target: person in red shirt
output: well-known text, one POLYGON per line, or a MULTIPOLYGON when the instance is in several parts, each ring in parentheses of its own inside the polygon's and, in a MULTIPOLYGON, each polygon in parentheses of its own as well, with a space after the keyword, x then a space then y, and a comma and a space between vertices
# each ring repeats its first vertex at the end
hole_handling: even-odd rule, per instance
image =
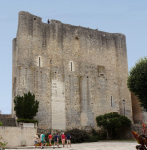
POLYGON ((142 123, 142 127, 143 127, 142 129, 144 136, 146 132, 146 128, 144 123, 142 123))
POLYGON ((52 146, 51 142, 52 138, 52 136, 50 132, 48 136, 49 142, 49 146, 52 146))
POLYGON ((64 148, 65 141, 65 137, 64 133, 62 133, 61 138, 62 144, 64 148))

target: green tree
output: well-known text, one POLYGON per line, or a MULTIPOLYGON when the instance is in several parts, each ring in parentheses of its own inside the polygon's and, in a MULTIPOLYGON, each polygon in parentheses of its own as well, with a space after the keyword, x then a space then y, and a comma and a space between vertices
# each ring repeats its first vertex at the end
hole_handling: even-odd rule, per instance
POLYGON ((141 107, 143 107, 147 112, 147 57, 146 57, 139 59, 135 64, 135 66, 130 69, 129 76, 127 81, 127 85, 130 91, 134 93, 134 95, 136 95, 140 102, 141 107))
POLYGON ((2 122, 0 120, 0 126, 2 126, 2 122))
POLYGON ((131 124, 131 120, 124 116, 120 115, 117 113, 106 113, 108 114, 101 115, 97 117, 96 118, 97 126, 101 127, 105 130, 106 130, 108 134, 107 135, 108 137, 106 138, 115 138, 116 132, 118 130, 123 128, 124 127, 129 127, 131 124))
POLYGON ((39 102, 36 100, 35 99, 35 95, 30 93, 29 91, 28 94, 24 94, 24 96, 19 96, 19 95, 15 97, 14 102, 15 106, 14 109, 16 113, 16 115, 18 118, 29 119, 33 119, 34 116, 36 116, 36 114, 38 111, 39 106, 39 102))

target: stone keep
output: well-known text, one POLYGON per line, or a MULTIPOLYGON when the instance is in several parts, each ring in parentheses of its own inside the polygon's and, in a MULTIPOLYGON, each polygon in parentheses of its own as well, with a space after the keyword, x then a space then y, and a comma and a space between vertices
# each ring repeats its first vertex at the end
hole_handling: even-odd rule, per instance
MULTIPOLYGON (((35 94, 36 100, 39 100, 39 110, 36 117, 39 121, 39 128, 43 129, 60 130, 64 130, 74 128, 80 128, 84 129, 90 127, 96 127, 95 117, 110 112, 117 112, 120 114, 124 115, 124 111, 123 98, 125 101, 125 115, 132 120, 132 107, 130 94, 126 84, 127 83, 128 69, 126 41, 125 35, 118 33, 109 33, 78 26, 68 25, 70 24, 64 24, 56 20, 51 20, 50 24, 43 23, 41 18, 27 12, 21 11, 19 14, 19 18, 17 34, 16 38, 13 39, 13 61, 12 84, 12 101, 16 95, 21 95, 30 91, 35 94)), ((12 103, 12 113, 15 117, 14 107, 13 100, 12 103)))

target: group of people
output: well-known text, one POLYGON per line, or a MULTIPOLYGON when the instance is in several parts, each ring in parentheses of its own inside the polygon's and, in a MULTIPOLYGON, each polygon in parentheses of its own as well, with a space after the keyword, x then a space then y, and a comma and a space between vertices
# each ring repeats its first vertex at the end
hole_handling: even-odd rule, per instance
MULTIPOLYGON (((39 136, 41 137, 39 139, 38 134, 37 132, 35 136, 34 135, 35 141, 35 149, 36 147, 38 142, 41 141, 41 149, 43 149, 44 144, 46 147, 47 142, 45 140, 45 135, 43 133, 39 136)), ((64 148, 65 144, 65 141, 67 141, 67 147, 68 149, 68 145, 69 143, 71 148, 71 137, 68 133, 65 137, 64 133, 62 133, 61 137, 61 141, 64 148)), ((59 148, 59 136, 57 132, 54 138, 54 142, 53 149, 56 144, 59 148)), ((52 140, 52 136, 50 132, 48 136, 49 142, 49 146, 52 146, 51 142, 52 140)))

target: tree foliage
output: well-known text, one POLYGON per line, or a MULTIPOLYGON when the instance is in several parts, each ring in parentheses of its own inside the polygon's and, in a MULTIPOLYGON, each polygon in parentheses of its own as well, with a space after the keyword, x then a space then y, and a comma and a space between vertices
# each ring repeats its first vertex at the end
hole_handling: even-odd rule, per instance
POLYGON ((117 113, 109 113, 107 114, 101 115, 97 117, 96 118, 97 126, 101 127, 109 133, 112 138, 116 137, 115 136, 116 130, 118 130, 124 127, 129 127, 131 124, 131 120, 124 116, 120 115, 117 113))
POLYGON ((147 57, 146 57, 139 59, 135 64, 135 66, 131 68, 130 73, 129 71, 129 76, 127 81, 127 85, 130 91, 131 91, 136 95, 140 102, 141 107, 143 107, 147 112, 147 57))
POLYGON ((0 120, 0 126, 2 126, 2 122, 0 120))
POLYGON ((30 123, 37 123, 38 125, 38 120, 32 119, 17 119, 17 122, 21 122, 30 123))
POLYGON ((20 120, 20 118, 27 119, 33 119, 34 116, 36 116, 36 114, 38 111, 39 106, 39 102, 36 100, 35 99, 35 95, 30 93, 29 91, 28 94, 24 94, 24 96, 19 96, 19 95, 15 97, 14 102, 15 106, 14 107, 15 112, 16 110, 16 115, 20 120))

